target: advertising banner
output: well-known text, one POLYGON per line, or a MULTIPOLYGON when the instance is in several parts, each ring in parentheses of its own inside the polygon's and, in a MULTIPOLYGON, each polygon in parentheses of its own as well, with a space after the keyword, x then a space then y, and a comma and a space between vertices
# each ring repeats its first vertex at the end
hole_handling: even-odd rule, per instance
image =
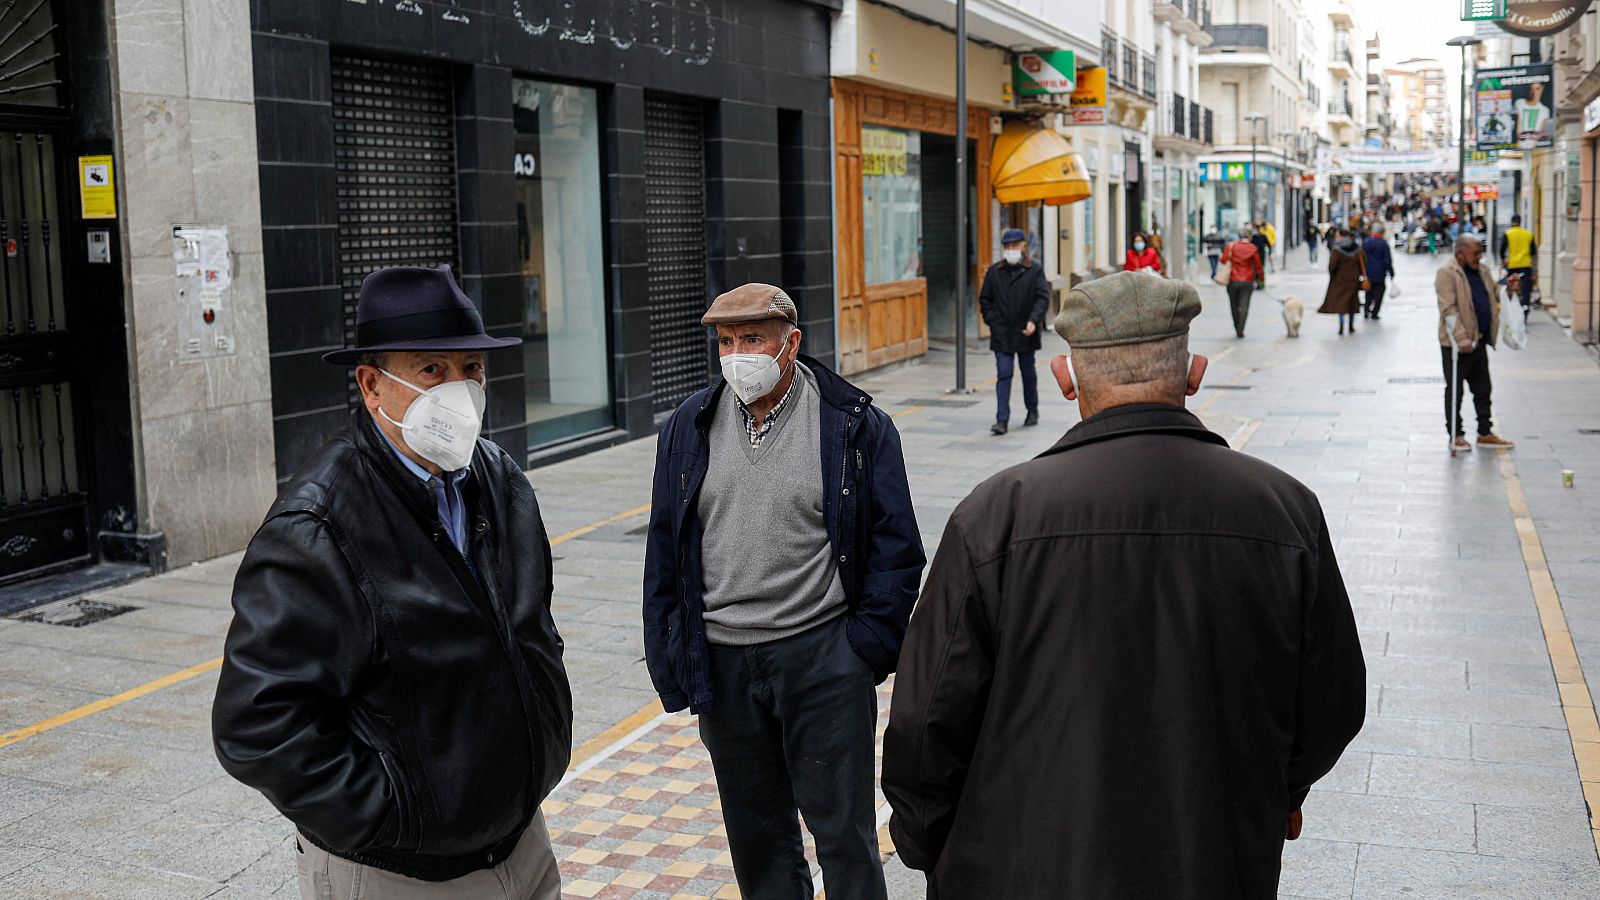
POLYGON ((1491 183, 1479 184, 1468 183, 1465 187, 1462 195, 1467 202, 1474 202, 1498 199, 1500 195, 1498 184, 1491 183))
POLYGON ((1107 92, 1107 71, 1104 67, 1081 68, 1076 71, 1076 86, 1070 97, 1071 115, 1071 125, 1100 125, 1106 123, 1107 92))
POLYGON ((1455 172, 1458 165, 1458 152, 1452 149, 1435 148, 1422 150, 1400 151, 1374 151, 1352 150, 1331 153, 1328 158, 1327 172, 1333 174, 1379 174, 1442 173, 1455 172))
POLYGON ((1482 183, 1497 182, 1499 175, 1497 151, 1473 151, 1468 154, 1464 172, 1466 183, 1482 183))
POLYGON ((1075 89, 1076 64, 1074 50, 1055 50, 1017 53, 1013 65, 1013 86, 1018 97, 1034 97, 1058 94, 1072 94, 1075 89))
POLYGON ((1553 71, 1550 63, 1480 70, 1476 74, 1475 132, 1477 149, 1483 151, 1545 148, 1553 145, 1554 125, 1553 71))

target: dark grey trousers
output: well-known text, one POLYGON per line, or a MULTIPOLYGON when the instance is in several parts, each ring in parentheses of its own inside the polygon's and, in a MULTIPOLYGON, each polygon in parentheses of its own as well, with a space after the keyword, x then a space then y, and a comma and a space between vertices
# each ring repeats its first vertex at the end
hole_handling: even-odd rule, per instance
MULTIPOLYGON (((1477 419, 1477 432, 1480 437, 1492 433, 1492 381, 1489 370, 1488 349, 1481 346, 1470 353, 1460 353, 1457 365, 1458 382, 1454 397, 1455 403, 1455 437, 1463 437, 1464 425, 1460 415, 1460 407, 1469 386, 1477 419)), ((1441 347, 1441 353, 1445 379, 1444 406, 1447 431, 1452 417, 1450 380, 1452 365, 1452 352, 1450 347, 1441 347)))
POLYGON ((699 717, 700 734, 712 757, 736 876, 742 896, 756 900, 810 900, 816 895, 803 848, 797 809, 814 838, 828 896, 856 900, 885 900, 886 888, 876 837, 874 808, 876 701, 875 681, 870 668, 851 650, 841 617, 792 637, 750 646, 710 645, 713 708, 699 717))
POLYGON ((1255 286, 1253 282, 1245 281, 1231 281, 1226 287, 1226 291, 1229 298, 1233 322, 1237 334, 1242 335, 1247 321, 1251 299, 1255 286))

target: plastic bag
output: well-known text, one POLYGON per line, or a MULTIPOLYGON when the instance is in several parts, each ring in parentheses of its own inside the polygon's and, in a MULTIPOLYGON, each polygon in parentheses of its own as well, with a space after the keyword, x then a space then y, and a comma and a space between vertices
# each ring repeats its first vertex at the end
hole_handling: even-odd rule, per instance
POLYGON ((1400 283, 1396 280, 1390 282, 1390 288, 1388 294, 1389 298, 1399 298, 1402 294, 1400 283))
POLYGON ((1520 350, 1525 348, 1527 341, 1526 325, 1520 303, 1507 297, 1501 300, 1500 315, 1502 327, 1502 343, 1511 349, 1520 350))

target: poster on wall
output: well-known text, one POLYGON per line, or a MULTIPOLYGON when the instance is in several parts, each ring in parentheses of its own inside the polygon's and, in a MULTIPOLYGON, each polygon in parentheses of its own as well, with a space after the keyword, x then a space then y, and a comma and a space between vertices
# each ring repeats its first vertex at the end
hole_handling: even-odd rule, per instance
POLYGON ((1476 146, 1479 151, 1547 148, 1553 146, 1554 118, 1551 63, 1478 70, 1476 77, 1476 146))

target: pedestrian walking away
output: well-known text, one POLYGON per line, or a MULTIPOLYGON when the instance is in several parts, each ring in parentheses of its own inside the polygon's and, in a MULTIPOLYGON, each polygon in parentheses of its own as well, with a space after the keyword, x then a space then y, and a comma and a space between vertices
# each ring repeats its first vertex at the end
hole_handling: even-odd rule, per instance
POLYGON ((1159 275, 1164 274, 1161 258, 1158 251, 1143 234, 1135 234, 1131 247, 1126 253, 1124 271, 1139 271, 1143 270, 1159 275))
POLYGON ((981 483, 952 513, 908 633, 885 738, 883 787, 893 810, 889 830, 904 863, 927 874, 929 898, 1188 897, 1274 897, 1285 843, 1301 834, 1301 807, 1311 786, 1332 769, 1365 720, 1365 669, 1352 609, 1317 498, 1308 488, 1264 462, 1233 451, 1183 406, 1201 387, 1207 360, 1189 354, 1188 328, 1201 305, 1192 285, 1124 272, 1080 285, 1070 293, 1054 325, 1072 349, 1050 367, 1065 397, 1078 403, 1083 419, 1046 453, 981 483))
POLYGON ((1362 242, 1361 247, 1368 282, 1364 315, 1367 319, 1378 320, 1389 279, 1395 277, 1391 249, 1385 238, 1384 226, 1380 223, 1374 223, 1367 238, 1362 242))
POLYGON ((665 422, 658 443, 643 586, 644 645, 648 672, 666 711, 692 710, 713 765, 735 873, 743 897, 808 900, 815 894, 796 811, 811 830, 829 895, 870 900, 887 896, 876 836, 874 803, 876 687, 893 672, 925 562, 897 431, 867 394, 802 353, 794 301, 775 285, 748 284, 717 297, 701 322, 716 327, 723 380, 688 398, 665 422))
POLYGON ((1511 219, 1512 227, 1501 234, 1498 242, 1497 255, 1507 274, 1518 276, 1520 285, 1519 300, 1524 312, 1525 321, 1532 307, 1532 293, 1536 277, 1535 265, 1539 246, 1533 234, 1521 226, 1522 220, 1521 215, 1513 215, 1511 219))
POLYGON ((1025 252, 1025 234, 1019 229, 1010 229, 1002 234, 1002 259, 990 266, 983 278, 979 298, 980 313, 990 329, 990 347, 996 358, 996 389, 997 415, 991 434, 1005 435, 1009 429, 1011 391, 1014 375, 1020 370, 1026 414, 1024 426, 1033 426, 1039 422, 1038 376, 1034 356, 1042 345, 1041 334, 1050 300, 1050 287, 1042 269, 1025 252))
POLYGON ((1241 229, 1240 238, 1228 244, 1223 253, 1223 264, 1228 267, 1228 281, 1226 288, 1233 322, 1237 337, 1244 338, 1252 294, 1258 285, 1264 285, 1264 268, 1260 254, 1252 240, 1251 229, 1247 225, 1241 229))
POLYGON ((1277 242, 1277 232, 1275 226, 1269 221, 1264 220, 1258 223, 1258 230, 1265 240, 1265 251, 1264 258, 1267 265, 1275 271, 1277 267, 1275 260, 1275 250, 1277 242))
POLYGON ((1475 235, 1466 235, 1456 241, 1454 256, 1436 272, 1435 283, 1440 318, 1438 332, 1446 384, 1444 392, 1446 429, 1452 432, 1457 451, 1470 451, 1473 445, 1466 440, 1460 417, 1460 408, 1464 387, 1471 387, 1477 422, 1477 444, 1496 449, 1511 449, 1515 444, 1493 432, 1492 391, 1488 350, 1496 345, 1500 327, 1499 286, 1490 267, 1482 262, 1484 251, 1482 239, 1475 235), (1453 318, 1453 333, 1447 325, 1453 318))
MULTIPOLYGON (((1271 243, 1265 232, 1265 223, 1257 221, 1250 232, 1248 238, 1255 247, 1262 261, 1264 273, 1270 266, 1271 243)), ((1241 240, 1245 237, 1243 230, 1241 230, 1241 240)))
POLYGON ((289 480, 246 552, 233 588, 233 614, 213 708, 214 744, 224 770, 262 793, 298 830, 299 889, 304 900, 343 900, 356 894, 412 900, 555 900, 560 892, 559 872, 539 806, 565 772, 570 756, 572 705, 561 641, 551 617, 551 553, 535 496, 518 460, 478 434, 485 409, 485 352, 521 341, 486 336, 477 308, 444 267, 379 269, 363 281, 358 298, 353 346, 323 356, 331 364, 352 365, 362 401, 344 433, 329 441, 289 480))
POLYGON ((1308 212, 1305 221, 1305 232, 1308 251, 1309 263, 1313 264, 1317 263, 1318 247, 1321 242, 1321 231, 1313 215, 1308 212))
POLYGON ((1346 318, 1351 334, 1355 331, 1354 319, 1361 306, 1360 293, 1368 287, 1367 265, 1361 245, 1350 231, 1341 228, 1331 248, 1329 267, 1329 284, 1324 301, 1318 313, 1338 315, 1340 336, 1346 333, 1346 318))
POLYGON ((1211 268, 1211 276, 1214 280, 1218 273, 1218 266, 1222 253, 1223 248, 1227 241, 1224 235, 1216 227, 1202 236, 1202 243, 1211 268))

